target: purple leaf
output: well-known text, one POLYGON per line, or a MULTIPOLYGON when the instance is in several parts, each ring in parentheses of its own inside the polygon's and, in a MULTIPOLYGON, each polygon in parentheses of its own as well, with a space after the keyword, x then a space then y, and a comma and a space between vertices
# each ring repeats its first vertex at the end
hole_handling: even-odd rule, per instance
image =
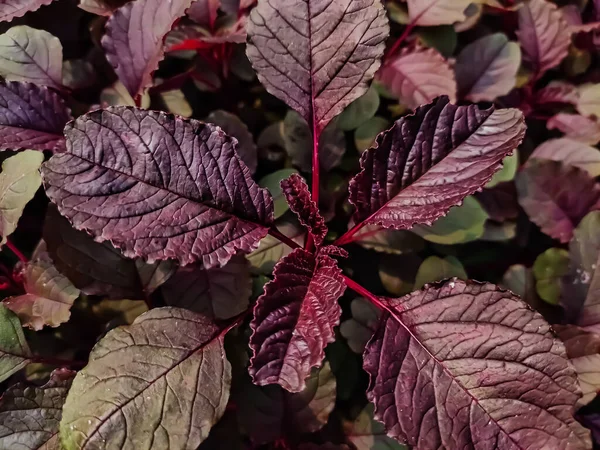
POLYGON ((411 115, 401 118, 388 130, 379 135, 373 147, 362 154, 361 161, 362 171, 350 182, 350 201, 358 208, 354 220, 368 224, 380 224, 387 228, 410 229, 415 224, 431 224, 467 196, 482 188, 500 167, 503 158, 514 151, 521 141, 525 130, 522 113, 512 109, 497 110, 491 109, 481 110, 474 106, 457 106, 450 104, 447 98, 443 97, 430 104, 419 108, 411 115))
POLYGON ((7 449, 49 450, 60 449, 60 444, 58 434, 59 425, 62 414, 62 407, 76 372, 65 369, 58 369, 53 371, 48 382, 41 386, 29 386, 19 383, 8 388, 2 397, 0 404, 0 448, 7 449))
POLYGON ((258 165, 257 156, 257 149, 253 137, 245 123, 241 121, 238 117, 233 114, 220 110, 211 112, 205 121, 219 126, 229 135, 237 139, 238 143, 236 151, 242 160, 250 170, 253 175, 258 165))
POLYGON ((379 0, 337 0, 321 4, 316 0, 259 0, 251 14, 247 29, 248 35, 247 54, 261 82, 269 92, 282 100, 301 115, 311 126, 314 135, 318 136, 328 123, 352 102, 363 95, 368 89, 368 82, 378 69, 389 29, 384 10, 379 0))
POLYGON ((456 101, 456 80, 451 66, 436 49, 415 48, 417 49, 404 48, 400 53, 382 67, 377 76, 381 82, 394 96, 398 97, 401 103, 412 109, 416 108, 421 105, 430 102, 440 95, 448 95, 451 101, 456 101))
POLYGON ((530 159, 543 159, 557 161, 561 162, 565 164, 577 167, 588 172, 590 176, 595 177, 600 176, 600 150, 580 142, 566 138, 560 139, 551 139, 544 142, 536 148, 530 156, 530 159))
POLYGON ((444 0, 408 0, 409 18, 411 22, 421 26, 432 26, 448 24, 452 24, 456 22, 464 22, 467 18, 465 12, 473 0, 454 0, 450 1, 444 0))
POLYGON ((364 365, 371 378, 367 397, 376 404, 375 417, 386 425, 388 435, 422 450, 445 448, 560 449, 591 449, 590 434, 573 419, 574 406, 580 396, 575 372, 568 362, 564 348, 544 319, 513 294, 491 285, 453 279, 396 299, 380 299, 387 310, 375 335, 367 346, 364 365))
POLYGON ((70 111, 59 96, 45 87, 37 86, 30 83, 8 82, 0 82, 0 150, 16 150, 27 148, 42 150, 62 151, 65 147, 65 142, 62 132, 65 125, 71 118, 70 111))
POLYGON ((321 246, 328 230, 323 217, 322 217, 316 204, 311 198, 309 189, 303 178, 297 174, 292 174, 290 177, 281 181, 281 186, 283 193, 290 208, 297 216, 301 224, 308 229, 317 247, 321 246))
POLYGON ((594 145, 600 142, 600 124, 597 119, 585 117, 585 116, 576 114, 558 113, 552 117, 547 121, 546 125, 549 130, 557 129, 564 133, 566 137, 591 145, 594 145))
POLYGON ((535 97, 535 101, 538 105, 557 104, 564 104, 577 105, 579 98, 579 92, 576 86, 566 82, 560 81, 553 81, 543 88, 536 92, 535 97))
POLYGON ((569 28, 561 13, 554 4, 544 0, 530 0, 518 9, 519 27, 517 33, 523 52, 523 60, 534 73, 534 78, 539 78, 543 73, 559 64, 568 55, 568 48, 571 42, 571 36, 569 28))
POLYGON ((168 114, 127 107, 112 107, 105 110, 91 112, 70 123, 65 130, 68 152, 55 155, 41 169, 48 196, 77 229, 86 230, 99 241, 109 240, 128 257, 145 257, 150 262, 165 259, 177 259, 183 265, 199 261, 207 268, 224 265, 238 250, 251 252, 266 233, 273 220, 273 204, 270 195, 253 181, 247 168, 234 152, 234 140, 217 127, 194 120, 185 120, 168 114))
POLYGON ((0 0, 0 22, 9 21, 17 17, 21 17, 28 12, 37 10, 42 6, 51 4, 53 0, 0 0))
POLYGON ((573 325, 554 325, 554 329, 559 337, 563 342, 570 361, 577 373, 583 396, 578 402, 579 407, 583 406, 589 403, 596 397, 596 393, 600 390, 600 335, 592 333, 573 325))
POLYGON ((544 233, 564 243, 568 242, 572 237, 574 228, 588 212, 600 209, 600 186, 583 170, 573 166, 568 166, 556 161, 544 160, 530 160, 516 178, 516 183, 519 196, 519 202, 533 223, 539 226, 544 233))
POLYGON ((95 242, 93 238, 85 232, 76 230, 70 225, 69 221, 61 216, 54 207, 49 207, 44 223, 43 236, 50 256, 59 271, 66 276, 78 288, 87 295, 96 295, 118 300, 125 298, 132 299, 143 299, 151 294, 175 272, 175 264, 171 261, 162 261, 151 264, 147 263, 141 259, 132 259, 126 258, 108 242, 95 242))
POLYGON ((255 383, 261 385, 277 383, 290 392, 298 392, 305 388, 305 380, 313 367, 320 365, 324 355, 324 349, 327 344, 334 341, 333 327, 339 324, 341 310, 337 302, 345 290, 345 285, 336 261, 329 256, 321 254, 316 256, 301 249, 296 249, 277 264, 274 270, 274 280, 265 285, 265 292, 257 301, 251 326, 253 333, 250 339, 250 346, 253 352, 249 370, 255 383))
POLYGON ((164 55, 163 40, 177 19, 184 15, 193 0, 173 0, 169 1, 155 0, 136 0, 128 3, 115 11, 106 24, 106 33, 101 42, 108 60, 112 65, 121 81, 133 98, 141 94, 144 89, 153 83, 151 77, 164 55))
POLYGON ((493 101, 498 97, 508 94, 515 86, 517 72, 521 64, 521 52, 517 43, 509 41, 505 34, 496 33, 479 39, 466 46, 458 56, 455 67, 458 86, 459 96, 472 102, 487 101, 493 101))
POLYGON ((160 288, 167 306, 175 306, 193 311, 212 319, 229 319, 245 311, 248 306, 248 302, 252 292, 252 283, 248 263, 243 255, 236 255, 222 268, 205 269, 197 265, 182 267, 160 288))
POLYGON ((277 385, 259 386, 253 385, 248 376, 240 386, 237 393, 239 398, 234 398, 238 407, 238 418, 241 426, 248 431, 253 440, 258 443, 274 442, 277 438, 294 436, 305 433, 315 432, 322 428, 327 422, 330 414, 334 408, 336 399, 336 380, 330 366, 329 362, 325 361, 322 367, 313 369, 306 381, 306 388, 296 393, 289 393, 277 385))
POLYGON ((223 330, 202 316, 180 308, 156 308, 138 317, 132 325, 111 330, 93 348, 87 365, 75 378, 64 405, 60 429, 61 444, 67 449, 120 448, 127 439, 130 443, 123 448, 148 448, 177 450, 194 449, 208 436, 210 429, 223 415, 228 401, 231 382, 231 366, 225 355, 223 330))
POLYGON ((217 18, 218 10, 220 6, 220 0, 195 0, 191 5, 187 13, 187 14, 192 20, 206 28, 211 29, 217 18))
POLYGON ((126 0, 80 0, 78 7, 86 11, 94 14, 106 16, 110 16, 116 9, 122 6, 128 1, 126 0))

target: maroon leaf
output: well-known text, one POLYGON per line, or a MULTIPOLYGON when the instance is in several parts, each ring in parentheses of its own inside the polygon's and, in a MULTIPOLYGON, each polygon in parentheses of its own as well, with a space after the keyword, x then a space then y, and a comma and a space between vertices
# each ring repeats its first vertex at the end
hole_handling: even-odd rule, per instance
POLYGON ((54 0, 0 0, 0 22, 9 21, 17 17, 21 17, 28 12, 36 10, 42 6, 50 4, 54 0))
POLYGON ((562 138, 558 139, 549 139, 538 146, 530 156, 530 159, 542 159, 558 161, 570 165, 578 167, 588 172, 590 176, 595 177, 600 176, 600 151, 593 147, 587 145, 578 141, 567 138, 562 138))
POLYGON ((255 383, 261 385, 276 383, 291 392, 298 392, 305 388, 305 380, 308 376, 312 367, 320 365, 324 355, 324 349, 327 344, 334 341, 333 327, 339 324, 341 310, 336 301, 346 289, 339 269, 335 260, 329 256, 322 254, 314 255, 301 249, 296 249, 277 264, 274 270, 274 280, 265 285, 265 292, 257 301, 251 326, 253 333, 250 339, 250 343, 253 353, 249 369, 255 383))
POLYGON ((492 109, 481 110, 474 106, 456 106, 449 103, 448 98, 442 97, 430 104, 419 108, 411 115, 401 118, 388 130, 379 135, 373 147, 362 154, 361 161, 362 171, 350 182, 350 200, 357 208, 356 223, 379 224, 387 228, 410 229, 415 224, 430 224, 443 215, 453 206, 457 205, 467 196, 482 188, 500 167, 502 159, 516 149, 523 137, 525 130, 522 113, 512 109, 496 110, 492 109))
POLYGON ((312 236, 317 247, 321 246, 328 230, 323 217, 322 217, 316 204, 311 198, 310 192, 307 185, 302 177, 297 174, 293 174, 288 178, 281 181, 281 186, 283 193, 290 208, 298 217, 301 224, 308 229, 312 236))
POLYGON ((550 83, 545 87, 539 90, 536 94, 535 102, 540 105, 551 104, 566 104, 577 105, 579 98, 579 92, 576 86, 566 82, 560 81, 555 81, 550 83))
POLYGON ((9 82, 1 82, 0 87, 0 150, 8 149, 15 150, 26 148, 34 149, 59 151, 65 148, 64 138, 62 132, 65 125, 71 118, 70 111, 59 96, 45 87, 37 86, 31 83, 9 82))
POLYGON ((384 10, 379 0, 336 0, 323 3, 316 0, 271 1, 259 0, 257 7, 252 11, 248 25, 248 41, 247 54, 261 82, 269 92, 282 100, 299 113, 311 126, 314 135, 318 136, 328 123, 351 103, 367 91, 367 84, 379 67, 389 29, 384 10))
POLYGON ((485 189, 481 192, 476 194, 476 198, 481 204, 492 220, 499 222, 517 218, 519 214, 519 206, 517 198, 517 193, 513 182, 505 182, 491 188, 485 189))
POLYGON ((564 346, 555 338, 549 325, 514 294, 487 283, 465 282, 455 279, 427 287, 399 299, 381 299, 387 310, 378 330, 366 348, 364 366, 371 379, 367 397, 376 404, 375 418, 385 423, 389 436, 422 450, 445 448, 560 449, 591 449, 590 434, 573 419, 574 406, 580 396, 576 375, 567 360, 564 346))
POLYGON ((546 71, 558 65, 567 56, 571 38, 569 27, 556 5, 545 0, 530 0, 518 9, 519 27, 517 33, 523 52, 523 59, 529 66, 534 73, 534 77, 538 78, 546 71))
POLYGON ((6 390, 2 397, 0 405, 0 448, 6 449, 51 450, 60 448, 58 433, 59 425, 62 414, 62 407, 76 372, 65 369, 58 369, 53 371, 48 382, 42 386, 27 386, 23 384, 17 384, 6 390))
POLYGON ((206 268, 224 265, 238 250, 251 252, 266 233, 273 220, 273 204, 269 192, 262 189, 251 179, 249 171, 234 152, 234 140, 217 127, 194 120, 187 120, 168 114, 129 107, 112 107, 105 110, 91 112, 70 123, 65 130, 68 152, 56 155, 43 165, 42 172, 48 196, 77 229, 86 230, 99 241, 109 240, 128 257, 142 256, 150 262, 171 258, 187 264, 200 260, 206 268))
POLYGON ((101 42, 108 60, 132 97, 140 95, 144 89, 152 83, 151 75, 163 58, 164 53, 163 44, 163 39, 178 18, 184 15, 192 0, 136 0, 128 3, 115 11, 106 24, 106 33, 101 42))
POLYGON ((412 109, 416 108, 421 105, 430 102, 440 95, 448 95, 451 101, 456 101, 456 82, 454 73, 450 65, 439 52, 434 49, 416 48, 418 49, 405 48, 392 60, 384 65, 378 73, 378 78, 391 93, 398 97, 401 103, 412 109))
POLYGON ((600 186, 583 170, 573 166, 568 166, 556 161, 535 159, 528 162, 524 169, 516 176, 516 183, 519 196, 519 202, 531 220, 546 234, 565 243, 571 239, 575 227, 588 212, 600 209, 600 186))
POLYGON ((600 142, 600 124, 597 119, 586 117, 582 115, 574 114, 558 113, 547 121, 546 125, 549 130, 557 129, 564 133, 566 137, 592 145, 594 145, 600 142))

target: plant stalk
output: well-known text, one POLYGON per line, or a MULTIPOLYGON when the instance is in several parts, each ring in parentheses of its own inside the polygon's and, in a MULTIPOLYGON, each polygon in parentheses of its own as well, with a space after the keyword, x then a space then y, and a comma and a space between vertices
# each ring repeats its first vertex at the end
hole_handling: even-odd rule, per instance
POLYGON ((6 245, 21 262, 25 263, 25 264, 29 262, 29 260, 13 243, 9 240, 7 240, 6 245))

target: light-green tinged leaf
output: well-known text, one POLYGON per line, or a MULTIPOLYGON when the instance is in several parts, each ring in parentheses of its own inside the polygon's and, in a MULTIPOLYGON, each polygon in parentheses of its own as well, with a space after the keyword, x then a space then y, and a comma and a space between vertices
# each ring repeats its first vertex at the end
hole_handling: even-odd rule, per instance
POLYGON ((453 55, 457 45, 457 33, 452 25, 440 25, 442 26, 422 28, 418 32, 418 36, 426 47, 434 48, 445 57, 448 58, 453 55))
POLYGON ((41 177, 39 171, 40 166, 44 160, 44 156, 42 152, 30 150, 26 150, 6 159, 2 165, 2 171, 0 174, 0 233, 1 237, 0 246, 4 244, 8 236, 14 231, 26 205, 34 196, 41 184, 41 177))
POLYGON ((414 233, 404 230, 385 229, 377 225, 371 225, 369 224, 361 228, 354 236, 353 242, 365 248, 380 252, 397 255, 416 252, 422 250, 424 246, 424 242, 422 238, 414 233))
POLYGON ((579 99, 576 106, 578 111, 585 116, 593 116, 600 117, 600 83, 598 84, 587 83, 578 87, 579 95, 579 99))
POLYGON ((262 178, 258 183, 260 187, 268 189, 273 198, 274 210, 274 218, 277 219, 281 217, 289 208, 281 188, 280 183, 283 179, 289 178, 292 174, 299 173, 294 169, 281 169, 262 178))
POLYGON ((344 421, 343 426, 344 432, 349 441, 355 446, 356 450, 407 450, 407 447, 387 436, 384 426, 373 418, 374 406, 370 402, 359 414, 354 421, 344 421))
MULTIPOLYGON (((270 275, 276 263, 281 259, 291 253, 292 249, 287 245, 283 243, 278 239, 270 235, 266 235, 261 241, 258 248, 254 251, 246 256, 250 263, 252 272, 258 274, 270 275)), ((278 230, 302 246, 304 241, 305 230, 296 223, 284 221, 285 217, 282 221, 276 224, 278 230)))
POLYGON ((31 353, 22 330, 21 324, 18 318, 14 313, 0 303, 0 382, 5 380, 13 374, 23 368, 28 364, 31 353))
POLYGON ((355 129, 373 117, 379 107, 380 102, 379 95, 374 86, 371 86, 367 92, 349 105, 340 115, 337 121, 338 128, 344 131, 349 131, 355 129))
POLYGON ((465 11, 474 0, 454 0, 450 1, 430 0, 407 0, 408 6, 409 16, 412 23, 421 26, 432 26, 448 24, 453 24, 456 22, 461 22, 467 19, 465 11))
POLYGON ((355 353, 362 354, 367 343, 374 333, 381 314, 380 310, 367 300, 363 298, 356 298, 350 304, 352 317, 340 324, 340 333, 348 340, 348 345, 355 353))
POLYGON ((370 119, 357 128, 354 133, 354 138, 355 144, 359 152, 361 153, 370 147, 379 133, 385 130, 389 127, 390 123, 386 118, 375 116, 370 119))
MULTIPOLYGON (((135 102, 125 87, 120 81, 116 81, 113 85, 103 89, 100 95, 100 102, 105 103, 109 106, 117 106, 121 105, 126 106, 136 106, 135 102)), ((151 99, 146 89, 141 96, 141 107, 146 108, 150 107, 151 99)))
POLYGON ((160 96, 168 111, 183 117, 191 117, 193 111, 191 106, 187 100, 184 93, 179 89, 171 90, 160 93, 160 96))
POLYGON ((503 160, 503 165, 500 171, 496 172, 492 178, 485 187, 487 188, 491 188, 503 182, 507 182, 513 180, 516 174, 518 168, 519 162, 519 157, 518 152, 519 151, 515 150, 512 155, 507 156, 503 160))
POLYGON ((3 303, 17 315, 23 325, 36 330, 40 330, 45 326, 56 327, 69 320, 71 307, 81 292, 70 282, 68 278, 60 273, 46 253, 45 257, 38 258, 28 263, 23 273, 25 294, 9 298, 3 303))
POLYGON ((58 88, 62 88, 62 46, 59 39, 46 31, 33 28, 23 25, 10 28, 7 32, 0 36, 0 75, 10 81, 23 81, 58 88))
POLYGON ((464 199, 464 203, 460 206, 451 208, 446 216, 440 218, 432 226, 426 226, 418 225, 412 230, 428 241, 439 244, 450 245, 464 243, 479 239, 483 235, 486 220, 488 219, 488 215, 474 197, 469 196, 464 199))
POLYGON ((166 307, 154 309, 138 317, 131 326, 115 328, 98 342, 91 352, 88 365, 77 374, 66 400, 60 425, 60 439, 65 450, 74 450, 98 448, 109 449, 136 450, 144 448, 178 450, 194 450, 208 436, 210 429, 223 415, 228 400, 231 381, 231 367, 226 357, 221 330, 203 316, 183 309, 166 307))
POLYGON ((426 284, 447 279, 454 277, 465 280, 468 278, 464 268, 458 259, 452 256, 449 256, 442 258, 436 256, 432 256, 425 259, 419 268, 416 277, 414 287, 415 290, 420 289, 426 284))
POLYGON ((567 274, 569 269, 569 254, 567 250, 556 248, 550 248, 536 258, 533 267, 533 273, 536 279, 536 289, 539 296, 547 302, 555 305, 559 303, 561 290, 561 278, 567 274))

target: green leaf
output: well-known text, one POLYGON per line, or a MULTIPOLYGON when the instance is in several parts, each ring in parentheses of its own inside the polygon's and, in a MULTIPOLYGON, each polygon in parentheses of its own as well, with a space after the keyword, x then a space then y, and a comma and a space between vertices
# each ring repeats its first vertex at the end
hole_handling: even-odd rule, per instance
POLYGON ((516 174, 518 168, 519 162, 519 157, 518 152, 519 151, 515 150, 512 155, 507 156, 503 160, 503 165, 501 169, 497 172, 496 172, 492 178, 484 188, 490 188, 494 187, 500 183, 504 182, 508 182, 513 180, 516 174))
POLYGON ((165 106, 167 111, 178 115, 184 117, 191 117, 193 110, 191 106, 187 100, 183 91, 179 89, 174 89, 176 90, 172 90, 161 92, 160 96, 165 106))
POLYGON ((40 330, 45 326, 56 327, 68 321, 71 315, 70 310, 74 302, 78 297, 80 292, 67 278, 58 271, 46 253, 27 264, 23 273, 23 282, 26 294, 9 298, 4 302, 7 307, 17 314, 22 324, 35 330, 40 330))
POLYGON ((376 116, 370 119, 361 125, 355 130, 354 137, 354 141, 357 149, 361 153, 370 147, 373 143, 377 135, 388 128, 390 124, 388 120, 382 117, 376 116))
POLYGON ((374 419, 373 416, 374 406, 370 402, 358 415, 353 421, 344 421, 343 426, 344 433, 349 441, 355 446, 356 450, 407 450, 407 447, 401 444, 387 435, 384 425, 374 419))
POLYGON ((28 364, 31 353, 22 330, 21 323, 16 315, 2 304, 0 304, 0 382, 5 380, 28 364))
POLYGON ((58 428, 62 412, 62 407, 75 374, 75 372, 65 369, 56 369, 50 376, 50 380, 42 386, 28 386, 21 383, 12 386, 3 394, 0 404, 0 448, 4 449, 51 450, 60 450, 58 428))
POLYGON ((282 180, 288 178, 291 174, 299 173, 294 169, 281 169, 262 178, 258 183, 260 187, 268 189, 273 198, 274 210, 274 218, 277 219, 281 217, 289 208, 281 188, 280 183, 282 180))
POLYGON ((418 268, 423 260, 415 254, 403 254, 401 255, 383 255, 379 268, 379 276, 382 284, 388 292, 397 296, 401 296, 413 292, 414 282, 418 268))
POLYGON ((367 343, 374 333, 381 314, 380 310, 367 300, 363 298, 356 298, 350 303, 352 317, 340 324, 340 332, 343 337, 347 339, 348 345, 353 352, 363 355, 362 354, 367 343))
POLYGON ((425 46, 438 50, 444 57, 448 58, 453 55, 457 45, 457 34, 453 25, 441 25, 441 26, 421 28, 417 34, 425 46))
POLYGON ((403 230, 385 229, 377 225, 370 224, 362 227, 355 235, 353 242, 365 248, 380 252, 391 254, 403 254, 421 251, 424 247, 424 242, 421 237, 409 231, 403 230))
POLYGON ((8 236, 14 231, 26 205, 34 196, 41 184, 41 177, 39 171, 40 166, 44 160, 44 156, 42 152, 30 150, 26 150, 6 159, 2 165, 2 171, 0 174, 0 234, 2 238, 0 242, 0 248, 6 241, 8 236))
MULTIPOLYGON (((100 95, 100 102, 108 104, 110 106, 117 106, 121 105, 126 106, 136 106, 135 102, 125 87, 120 81, 116 81, 113 85, 103 89, 100 95)), ((145 109, 149 108, 151 100, 147 90, 141 95, 141 107, 145 109)))
MULTIPOLYGON (((259 274, 270 275, 276 263, 281 259, 289 254, 292 250, 288 245, 283 243, 278 239, 270 235, 266 235, 261 241, 258 248, 254 251, 246 256, 250 263, 252 273, 259 274)), ((289 237, 300 245, 304 245, 305 230, 301 226, 294 222, 282 221, 286 218, 276 224, 277 229, 285 235, 289 237)))
POLYGON ((578 112, 585 116, 593 116, 600 117, 600 84, 595 84, 587 83, 578 87, 579 95, 579 99, 577 105, 576 105, 578 112))
POLYGON ((454 277, 465 280, 468 278, 464 268, 458 259, 452 256, 449 256, 442 258, 435 256, 430 256, 420 266, 416 276, 414 287, 415 290, 420 289, 426 284, 447 279, 454 277))
POLYGON ((568 273, 570 260, 568 251, 560 248, 550 248, 536 258, 533 267, 533 271, 536 281, 536 289, 539 296, 548 303, 555 305, 559 303, 561 290, 561 278, 568 273))
POLYGON ((448 245, 464 243, 479 239, 483 235, 486 220, 488 219, 488 215, 474 197, 469 196, 464 199, 464 203, 460 206, 451 208, 447 215, 439 219, 431 226, 416 225, 413 231, 425 239, 434 243, 448 245))
POLYGON ((148 448, 178 450, 194 449, 208 436, 210 429, 222 416, 228 401, 231 378, 231 366, 226 358, 221 330, 203 316, 186 310, 169 307, 154 309, 138 317, 131 326, 115 328, 98 342, 91 352, 88 365, 76 375, 64 406, 60 429, 61 442, 65 450, 73 450, 97 448, 148 448), (124 438, 130 443, 123 447, 124 438))
POLYGON ((373 117, 379 107, 380 102, 379 95, 374 86, 371 86, 367 92, 349 105, 341 114, 338 119, 337 124, 338 128, 344 131, 349 131, 355 129, 373 117))
POLYGON ((0 73, 6 80, 30 82, 60 89, 62 85, 62 62, 63 55, 62 46, 59 39, 46 31, 36 29, 23 25, 10 28, 7 32, 0 36, 0 73))

